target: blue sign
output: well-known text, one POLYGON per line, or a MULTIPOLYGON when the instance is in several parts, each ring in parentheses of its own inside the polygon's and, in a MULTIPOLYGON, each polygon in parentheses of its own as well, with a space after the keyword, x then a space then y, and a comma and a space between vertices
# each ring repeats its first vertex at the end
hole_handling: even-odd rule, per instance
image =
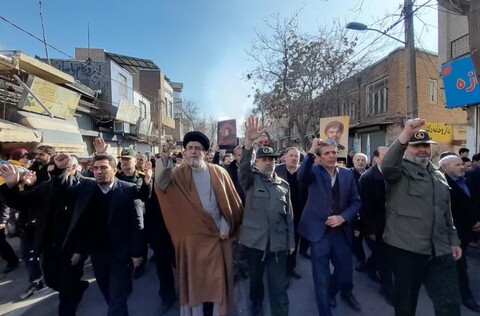
POLYGON ((452 108, 464 106, 480 102, 480 83, 477 79, 472 60, 470 55, 468 55, 448 62, 442 65, 442 76, 446 97, 447 108, 452 108))

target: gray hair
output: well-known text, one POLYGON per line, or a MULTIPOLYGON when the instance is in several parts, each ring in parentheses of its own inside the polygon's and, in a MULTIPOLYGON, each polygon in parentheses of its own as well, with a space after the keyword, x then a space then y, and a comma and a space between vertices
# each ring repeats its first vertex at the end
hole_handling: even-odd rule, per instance
POLYGON ((456 159, 460 159, 461 161, 461 158, 455 155, 447 155, 447 156, 441 159, 440 159, 439 163, 442 168, 446 165, 447 165, 452 162, 452 161, 456 159))

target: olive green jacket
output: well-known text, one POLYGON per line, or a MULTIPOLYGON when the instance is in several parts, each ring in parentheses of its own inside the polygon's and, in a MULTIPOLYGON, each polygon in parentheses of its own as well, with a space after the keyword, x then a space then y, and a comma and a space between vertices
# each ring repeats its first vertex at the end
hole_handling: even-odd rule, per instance
POLYGON ((272 252, 285 251, 295 247, 293 217, 293 211, 290 199, 290 191, 289 184, 275 174, 271 180, 251 167, 252 150, 247 150, 243 149, 241 160, 239 167, 239 179, 245 194, 245 207, 243 220, 240 230, 239 242, 247 247, 265 251, 267 250, 272 252))
POLYGON ((399 143, 398 138, 389 148, 381 163, 381 170, 386 182, 386 224, 384 234, 384 240, 389 245, 419 254, 439 256, 452 253, 451 246, 461 245, 454 226, 450 206, 449 185, 442 172, 429 161, 426 168, 402 158, 408 145, 399 143))

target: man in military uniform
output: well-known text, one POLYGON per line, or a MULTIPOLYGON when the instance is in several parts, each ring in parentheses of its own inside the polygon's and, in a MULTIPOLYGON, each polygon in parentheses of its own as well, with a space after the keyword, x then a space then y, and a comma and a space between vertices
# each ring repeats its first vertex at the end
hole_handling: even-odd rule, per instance
MULTIPOLYGON (((144 203, 149 199, 152 193, 152 163, 147 161, 143 163, 143 171, 136 170, 137 162, 136 154, 132 148, 127 148, 122 150, 121 154, 118 158, 120 159, 121 170, 116 173, 116 177, 120 180, 136 184, 138 190, 141 198, 144 203)), ((144 274, 148 253, 148 248, 145 243, 144 250, 143 259, 140 265, 134 270, 133 277, 134 279, 138 279, 144 274)))
POLYGON ((136 169, 137 161, 136 155, 133 149, 127 148, 122 150, 121 154, 118 158, 120 159, 121 170, 116 173, 116 177, 120 180, 136 184, 143 202, 148 200, 151 194, 152 189, 151 182, 152 173, 151 170, 151 162, 144 162, 144 171, 140 171, 136 169))
POLYGON ((418 118, 406 121, 403 131, 384 156, 381 167, 386 183, 386 223, 383 237, 387 245, 394 276, 394 297, 395 315, 415 315, 419 291, 423 282, 429 296, 433 302, 436 315, 460 315, 460 301, 459 288, 455 262, 462 256, 462 252, 450 209, 449 185, 442 172, 430 162, 431 156, 431 144, 435 144, 426 131, 420 129, 426 121, 418 118))
POLYGON ((264 292, 263 281, 263 275, 266 266, 270 303, 271 315, 288 315, 289 300, 287 290, 288 279, 287 272, 287 255, 292 254, 295 248, 293 213, 292 205, 290 201, 290 188, 287 182, 279 177, 274 171, 275 165, 274 158, 279 156, 269 147, 260 147, 256 153, 255 170, 251 165, 253 142, 260 137, 265 129, 258 129, 258 119, 252 116, 247 119, 245 133, 246 138, 239 168, 239 179, 245 194, 245 209, 239 240, 246 248, 250 273, 250 298, 253 304, 253 315, 263 315, 263 309, 262 305, 264 292))

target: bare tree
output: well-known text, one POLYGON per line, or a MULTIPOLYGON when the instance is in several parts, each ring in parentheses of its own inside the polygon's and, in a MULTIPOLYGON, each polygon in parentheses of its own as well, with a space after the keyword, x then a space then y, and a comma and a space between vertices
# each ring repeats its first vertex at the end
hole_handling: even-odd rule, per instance
POLYGON ((351 60, 356 44, 356 39, 349 40, 345 34, 345 28, 336 21, 331 27, 320 28, 315 35, 301 34, 298 28, 299 10, 289 18, 282 18, 278 15, 271 17, 266 23, 272 34, 266 35, 257 31, 257 38, 252 44, 251 50, 247 53, 256 65, 246 77, 258 85, 255 102, 261 113, 268 113, 269 117, 277 119, 286 118, 288 124, 296 127, 301 137, 302 146, 307 147, 307 130, 312 119, 318 118, 318 114, 327 109, 318 110, 319 103, 313 101, 319 96, 331 90, 340 82, 358 70, 358 64, 351 60))
POLYGON ((439 5, 455 13, 467 16, 468 22, 469 34, 470 54, 471 54, 478 81, 480 82, 480 1, 476 0, 438 0, 439 5))
POLYGON ((184 116, 182 123, 186 131, 200 131, 206 135, 212 142, 216 139, 217 125, 217 119, 211 114, 202 113, 200 108, 197 103, 193 100, 185 99, 183 103, 183 108, 182 108, 184 116))

